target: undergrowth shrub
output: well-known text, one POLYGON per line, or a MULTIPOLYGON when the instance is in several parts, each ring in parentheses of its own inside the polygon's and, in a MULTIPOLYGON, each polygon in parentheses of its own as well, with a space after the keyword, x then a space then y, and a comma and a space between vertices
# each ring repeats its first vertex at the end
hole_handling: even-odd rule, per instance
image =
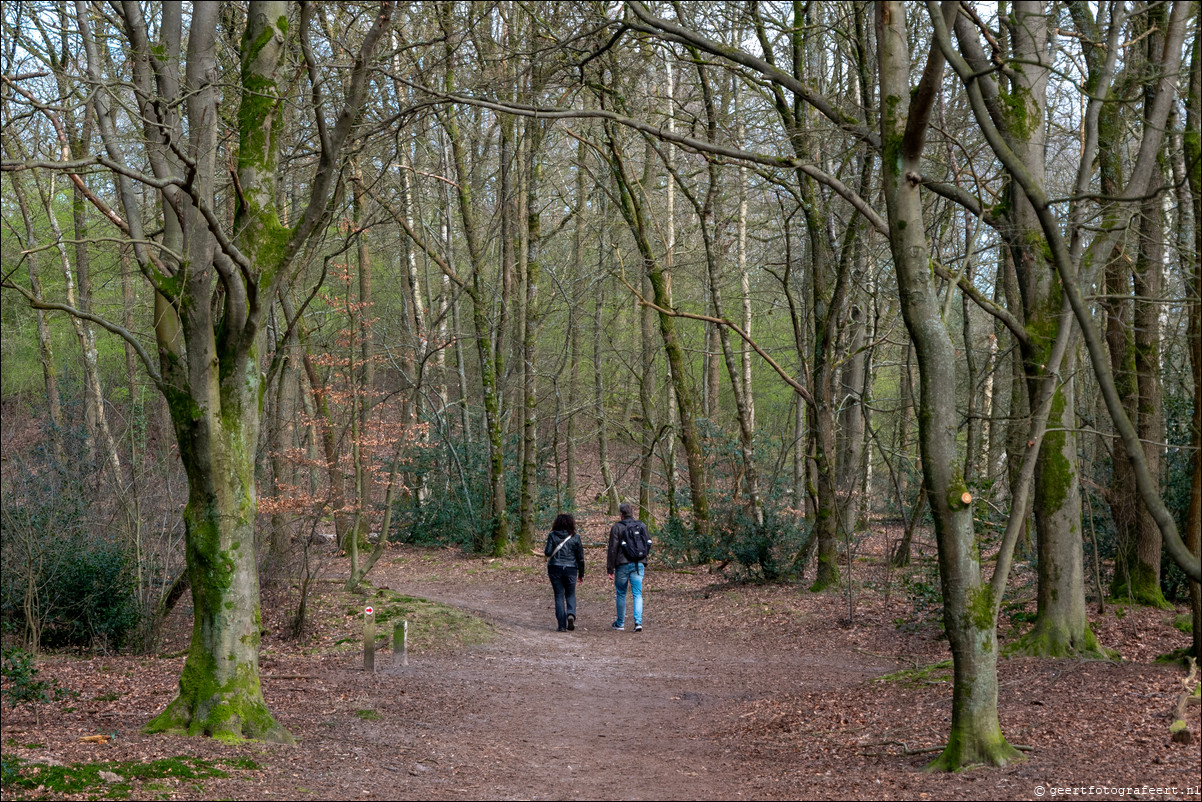
POLYGON ((39 671, 35 664, 34 656, 19 648, 5 648, 0 659, 0 676, 3 680, 2 698, 14 709, 23 706, 32 707, 37 715, 37 706, 47 702, 60 700, 77 694, 62 686, 57 679, 42 680, 37 678, 39 671))
POLYGON ((13 465, 0 510, 0 574, 0 616, 7 625, 24 631, 26 641, 50 647, 120 648, 137 627, 141 616, 135 585, 136 567, 130 550, 102 519, 95 519, 95 489, 89 487, 87 471, 47 460, 38 464, 21 461, 13 465))
POLYGON ((811 530, 807 522, 772 505, 765 505, 763 512, 763 524, 757 524, 747 508, 741 504, 733 507, 728 506, 712 520, 715 544, 715 558, 736 565, 739 578, 749 581, 772 582, 793 580, 802 572, 811 530))
POLYGON ((712 561, 714 552, 712 539, 702 538, 695 529, 678 516, 671 516, 659 531, 653 533, 652 559, 660 559, 672 565, 691 564, 702 564, 712 561))
POLYGON ((678 517, 672 517, 656 535, 655 555, 671 564, 698 564, 717 561, 734 566, 736 580, 754 582, 779 582, 793 580, 803 572, 811 534, 810 525, 790 510, 770 501, 763 508, 763 524, 757 524, 744 504, 715 496, 710 538, 705 538, 678 517))
POLYGON ((392 538, 412 545, 435 546, 453 545, 471 551, 482 550, 492 526, 488 504, 487 453, 483 444, 463 444, 451 451, 447 448, 425 450, 414 456, 413 473, 440 479, 437 486, 429 486, 425 498, 419 498, 416 492, 397 502, 396 516, 398 521, 397 534, 392 538))
POLYGON ((904 631, 914 631, 929 625, 934 625, 943 628, 943 603, 942 590, 937 561, 933 558, 924 558, 915 561, 902 577, 901 582, 904 594, 913 605, 914 611, 912 617, 895 619, 895 626, 904 631))
MULTIPOLYGON (((490 502, 486 443, 444 443, 442 447, 429 448, 415 456, 411 469, 415 475, 431 477, 424 498, 414 492, 398 502, 395 513, 398 527, 393 539, 413 545, 432 546, 454 546, 470 552, 491 551, 493 520, 490 502)), ((511 526, 511 535, 515 535, 520 513, 520 476, 517 439, 511 439, 506 448, 506 465, 512 466, 505 474, 507 510, 511 526)), ((556 511, 556 493, 546 460, 540 460, 537 474, 538 494, 535 501, 535 529, 549 524, 556 511)))
POLYGON ((84 647, 95 645, 122 648, 139 625, 141 613, 136 594, 134 557, 123 545, 100 539, 80 535, 60 553, 59 564, 51 566, 52 581, 48 583, 45 591, 47 620, 42 636, 42 643, 49 647, 71 646, 84 647))
MULTIPOLYGON (((1167 439, 1169 446, 1164 453, 1164 465, 1163 496, 1181 534, 1185 536, 1193 472, 1193 452, 1191 448, 1193 400, 1183 395, 1170 392, 1165 394, 1164 407, 1167 439)), ((1189 599, 1189 579, 1165 549, 1162 553, 1161 576, 1161 589, 1166 599, 1171 602, 1183 602, 1189 599)))

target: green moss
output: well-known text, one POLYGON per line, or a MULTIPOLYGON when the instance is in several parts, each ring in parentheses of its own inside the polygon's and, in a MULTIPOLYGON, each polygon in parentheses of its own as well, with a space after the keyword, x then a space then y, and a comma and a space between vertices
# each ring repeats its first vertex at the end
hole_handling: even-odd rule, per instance
POLYGON ((812 592, 821 592, 838 584, 839 580, 839 573, 835 553, 824 553, 819 549, 817 560, 817 569, 814 583, 808 588, 812 592))
POLYGON ((881 682, 896 683, 909 686, 916 686, 948 683, 952 680, 953 661, 949 659, 924 666, 896 671, 876 678, 874 682, 881 682))
POLYGON ((1028 141, 1031 137, 1032 132, 1042 124, 1036 107, 1030 101, 1029 91, 1021 87, 1016 87, 1011 91, 1000 91, 998 97, 1002 106, 1002 114, 1005 120, 1009 132, 1013 140, 1023 142, 1028 141))
POLYGON ((365 721, 378 721, 384 717, 377 711, 369 709, 362 709, 356 711, 355 715, 359 718, 365 721))
MULTIPOLYGON (((15 789, 49 794, 61 798, 70 795, 87 795, 93 798, 118 799, 162 788, 155 780, 174 778, 182 780, 194 780, 230 777, 229 773, 218 766, 218 761, 183 756, 144 762, 107 761, 92 763, 77 763, 61 766, 33 763, 17 758, 5 758, 5 783, 6 797, 15 789), (109 772, 121 778, 118 782, 110 782, 100 777, 101 772, 109 772)), ((219 761, 225 767, 248 771, 258 770, 258 765, 248 759, 219 761)))
POLYGON ((967 608, 969 619, 973 628, 979 631, 992 631, 994 623, 994 604, 995 598, 991 584, 981 584, 970 589, 967 595, 967 608))
POLYGON ((937 759, 926 767, 927 772, 944 771, 958 771, 982 766, 1001 767, 1024 760, 1022 754, 1007 742, 1000 731, 1000 727, 995 723, 992 729, 997 730, 982 736, 974 736, 963 729, 953 726, 946 747, 937 759))
POLYGON ((270 165, 263 160, 269 153, 267 133, 264 129, 264 123, 272 118, 278 102, 276 82, 253 72, 253 67, 261 52, 276 36, 278 28, 267 23, 252 41, 247 38, 252 35, 253 26, 248 25, 242 43, 242 84, 243 92, 238 112, 238 120, 241 137, 239 152, 239 166, 250 165, 266 168, 270 165))
MULTIPOLYGON (((287 743, 293 743, 293 737, 277 724, 263 702, 258 676, 249 664, 237 664, 232 677, 223 683, 219 681, 216 661, 195 640, 180 678, 180 694, 165 710, 145 726, 147 733, 172 732, 194 736, 206 735, 226 741, 239 741, 245 738, 260 738, 287 743)), ((257 631, 252 637, 257 640, 257 631)))
MULTIPOLYGON (((416 597, 402 595, 386 589, 381 589, 370 595, 376 623, 382 630, 387 622, 407 621, 410 649, 425 650, 481 644, 490 641, 496 632, 493 625, 458 608, 416 597)), ((356 603, 345 607, 346 616, 361 622, 363 617, 363 603, 356 603)), ((361 627, 359 634, 342 639, 337 644, 352 644, 351 648, 357 648, 362 641, 361 627)), ((388 639, 388 632, 382 632, 380 637, 388 639)))
POLYGON ((173 421, 178 425, 187 426, 200 420, 203 414, 202 409, 191 395, 177 390, 169 386, 164 387, 164 396, 173 421))
MULTIPOLYGON (((1154 662, 1158 664, 1177 664, 1187 668, 1189 658, 1193 656, 1193 650, 1192 646, 1184 646, 1164 654, 1159 655, 1155 658, 1154 662)), ((1202 686, 1195 686, 1195 695, 1198 691, 1198 688, 1202 686)))
POLYGON ((1172 624, 1176 629, 1185 634, 1193 634, 1193 617, 1189 614, 1181 614, 1174 617, 1172 624))
MULTIPOLYGON (((1165 599, 1154 567, 1140 560, 1133 555, 1129 555, 1127 570, 1117 570, 1111 587, 1111 593, 1114 598, 1158 609, 1167 610, 1173 609, 1171 604, 1165 599)), ((1133 544, 1130 551, 1134 550, 1133 544)))
POLYGON ((1050 428, 1057 421, 1061 419, 1065 406, 1065 399, 1062 388, 1058 388, 1053 398, 1049 420, 1049 428, 1045 435, 1040 448, 1037 473, 1037 501, 1044 514, 1050 514, 1060 509, 1077 479, 1075 467, 1064 455, 1067 433, 1059 429, 1054 430, 1050 428))
POLYGON ((1029 632, 1004 650, 1007 655, 1022 655, 1040 657, 1090 659, 1114 659, 1118 657, 1116 652, 1101 648, 1086 621, 1081 632, 1071 633, 1066 625, 1053 621, 1048 615, 1041 615, 1029 632))

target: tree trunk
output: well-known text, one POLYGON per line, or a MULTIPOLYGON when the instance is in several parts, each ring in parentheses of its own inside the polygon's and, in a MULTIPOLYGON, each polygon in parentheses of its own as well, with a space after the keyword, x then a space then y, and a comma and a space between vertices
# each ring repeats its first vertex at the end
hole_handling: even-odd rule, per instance
MULTIPOLYGON (((731 344, 729 327, 713 323, 711 330, 715 332, 731 385, 739 428, 741 457, 743 466, 743 483, 747 490, 748 511, 757 526, 761 526, 764 519, 754 449, 754 424, 740 364, 736 358, 731 344)), ((722 278, 715 229, 715 207, 720 189, 719 165, 712 160, 707 163, 708 180, 704 200, 699 201, 681 181, 681 190, 695 207, 701 229, 706 261, 711 304, 715 318, 726 319, 721 289, 722 278)), ((717 140, 717 114, 706 70, 699 51, 690 49, 696 64, 704 101, 708 139, 712 142, 717 140)), ((711 386, 712 399, 716 399, 717 386, 716 379, 711 386)), ((711 365, 711 377, 716 376, 716 366, 711 365)), ((743 275, 746 271, 745 258, 740 268, 743 275)), ((677 174, 673 176, 678 182, 682 178, 677 174)))
MULTIPOLYGON (((593 336, 594 390, 594 413, 597 429, 598 453, 603 486, 600 495, 608 498, 608 512, 611 516, 619 514, 620 499, 615 484, 610 464, 606 414, 605 410, 602 354, 603 308, 604 304, 602 286, 598 282, 594 305, 593 336)), ((601 253, 605 254, 605 237, 603 231, 601 253)))
MULTIPOLYGON (((1193 289, 1189 296, 1189 349, 1194 391, 1193 396, 1191 443, 1193 450, 1193 468, 1186 530, 1187 546, 1195 557, 1202 555, 1202 261, 1196 248, 1192 256, 1190 281, 1186 284, 1193 289)), ((1194 243, 1202 230, 1202 118, 1202 38, 1195 36, 1189 70, 1189 87, 1186 105, 1186 124, 1183 139, 1188 185, 1192 199, 1194 243)), ((1202 661, 1202 589, 1196 580, 1189 583, 1193 623, 1193 652, 1195 659, 1202 661)))
MULTIPOLYGON (((1160 378, 1160 318, 1163 283, 1164 241, 1163 222, 1163 159, 1158 157, 1139 215, 1138 251, 1134 268, 1134 355, 1138 402, 1135 420, 1150 475, 1155 478, 1160 494, 1161 459, 1165 437, 1160 378)), ((1147 509, 1140 509, 1133 552, 1128 553, 1131 570, 1129 594, 1141 603, 1167 609, 1171 607, 1164 598, 1160 585, 1162 543, 1159 528, 1147 509)), ((1148 9, 1149 34, 1144 43, 1147 64, 1155 64, 1164 45, 1163 31, 1167 21, 1167 10, 1163 4, 1148 9)), ((1155 81, 1145 85, 1145 127, 1155 101, 1155 81)))
POLYGON ((839 411, 840 431, 838 469, 843 535, 847 539, 855 532, 863 499, 859 493, 863 476, 861 461, 863 450, 865 426, 864 422, 865 358, 864 352, 866 323, 864 312, 858 303, 851 307, 844 333, 848 340, 847 351, 841 370, 839 411))
MULTIPOLYGON (((654 312, 648 306, 638 309, 640 328, 640 346, 639 397, 642 423, 641 428, 642 450, 639 468, 639 519, 645 522, 654 531, 654 516, 652 508, 652 490, 651 481, 657 435, 654 396, 654 386, 656 382, 654 357, 656 349, 654 323, 654 312)), ((645 296, 653 293, 650 278, 644 275, 641 290, 645 296)))
MULTIPOLYGON (((710 540, 710 527, 705 462, 695 423, 695 404, 692 392, 686 382, 683 351, 675 327, 674 318, 668 311, 658 312, 660 331, 674 384, 682 434, 688 464, 694 528, 703 544, 710 540)), ((642 204, 631 181, 627 176, 623 158, 612 129, 606 126, 611 169, 618 188, 623 215, 635 239, 643 264, 644 273, 649 277, 654 291, 654 303, 662 310, 670 310, 670 302, 664 271, 650 246, 648 222, 642 204)))
MULTIPOLYGON (((1085 607, 1080 492, 1077 457, 1072 350, 1071 346, 1060 371, 1064 380, 1054 399, 1047 432, 1042 443, 1035 473, 1034 513, 1038 542, 1038 609, 1035 625, 1016 648, 1026 653, 1053 656, 1100 655, 1089 625, 1085 607)), ((1010 181, 1009 247, 1013 254, 1029 338, 1022 349, 1027 378, 1028 409, 1034 411, 1062 308, 1061 290, 1044 251, 1046 242, 1034 209, 1016 181, 1010 181)), ((1015 0, 1010 22, 1010 34, 1014 58, 1024 66, 1014 74, 1007 120, 1013 147, 1037 181, 1043 179, 1048 78, 1050 74, 1047 12, 1043 0, 1015 0)))
POLYGON ((883 188, 888 210, 891 249, 896 267, 903 318, 913 340, 920 370, 920 436, 924 481, 935 521, 944 604, 944 619, 953 657, 954 673, 951 728, 947 746, 931 767, 948 771, 979 763, 1000 767, 1021 757, 1002 735, 997 712, 997 645, 991 588, 982 581, 979 554, 973 528, 971 504, 962 499, 967 493, 958 469, 956 434, 958 426, 954 345, 940 318, 940 308, 929 270, 929 248, 925 238, 919 182, 910 178, 921 174, 920 157, 930 109, 941 80, 943 59, 937 45, 933 45, 922 80, 912 95, 909 83, 909 54, 904 5, 899 2, 883 2, 876 5, 876 29, 880 73, 883 188))
POLYGON ((294 333, 280 345, 285 351, 273 387, 268 389, 271 395, 270 412, 272 419, 268 421, 268 446, 273 488, 276 504, 272 512, 266 552, 262 560, 262 572, 265 584, 282 580, 290 551, 291 535, 287 514, 281 503, 288 488, 296 485, 296 464, 284 456, 293 445, 294 394, 298 386, 293 352, 297 344, 294 333))
POLYGON ((208 405, 198 407, 178 398, 171 408, 189 482, 189 499, 184 511, 187 569, 194 609, 192 641, 181 678, 179 696, 147 726, 148 732, 182 731, 219 737, 244 737, 291 742, 293 738, 274 721, 263 700, 259 679, 258 652, 262 628, 254 546, 257 499, 254 477, 254 455, 258 437, 258 365, 251 361, 239 384, 244 391, 222 397, 219 409, 208 405))
MULTIPOLYGON (((36 326, 39 354, 48 409, 50 436, 56 460, 61 464, 66 464, 66 453, 63 440, 63 418, 59 393, 56 367, 54 362, 53 343, 45 311, 35 308, 36 326)), ((11 173, 10 178, 22 217, 26 234, 25 245, 28 251, 27 260, 31 291, 35 299, 41 300, 43 296, 39 268, 39 254, 36 232, 21 178, 17 173, 11 173)), ((11 144, 6 135, 5 146, 11 144)))
POLYGON ((541 142, 545 133, 545 123, 528 118, 526 128, 527 156, 526 235, 524 326, 522 350, 523 354, 523 418, 520 520, 517 542, 519 553, 527 553, 532 549, 535 537, 534 530, 538 491, 537 469, 538 465, 537 388, 537 342, 540 330, 540 320, 536 304, 540 279, 542 238, 539 194, 542 170, 541 142))
POLYGON ((573 512, 577 509, 578 475, 577 468, 578 408, 580 404, 579 379, 581 350, 580 335, 581 327, 578 318, 582 312, 581 307, 580 287, 584 271, 584 237, 587 203, 584 166, 587 153, 585 142, 581 141, 577 144, 575 178, 576 218, 574 222, 572 246, 571 299, 567 322, 569 343, 568 406, 566 426, 566 477, 563 504, 563 511, 573 512))
MULTIPOLYGON (((491 502, 491 550, 494 555, 500 555, 509 549, 510 528, 505 486, 504 436, 500 405, 500 380, 502 372, 503 330, 499 332, 494 345, 487 314, 488 299, 483 284, 483 253, 472 196, 472 183, 455 109, 450 109, 443 119, 450 143, 457 182, 457 195, 471 267, 471 278, 466 287, 472 302, 472 312, 485 413, 485 425, 488 448, 489 479, 491 502)), ((455 48, 453 32, 452 8, 449 4, 440 7, 440 25, 446 38, 445 87, 447 92, 455 92, 455 48)))

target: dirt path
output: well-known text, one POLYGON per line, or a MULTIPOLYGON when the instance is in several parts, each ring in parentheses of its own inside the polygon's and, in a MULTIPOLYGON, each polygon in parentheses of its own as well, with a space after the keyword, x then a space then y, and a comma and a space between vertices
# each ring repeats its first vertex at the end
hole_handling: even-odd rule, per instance
MULTIPOLYGON (((380 654, 377 674, 364 673, 356 642, 362 617, 350 614, 362 600, 338 591, 338 561, 327 572, 309 636, 302 645, 281 638, 287 605, 264 603, 263 693, 278 720, 299 739, 296 747, 141 734, 140 727, 174 696, 187 643, 188 611, 180 609, 166 658, 51 656, 42 669, 80 695, 37 720, 27 710, 4 709, 3 755, 44 762, 147 761, 188 756, 227 762, 252 759, 255 766, 223 778, 169 780, 167 787, 137 786, 132 798, 277 799, 1034 799, 1057 788, 1098 786, 1124 789, 1123 797, 1198 799, 1199 746, 1171 743, 1166 718, 1185 672, 1150 660, 1187 640, 1172 625, 1173 613, 1117 607, 1094 623, 1100 642, 1129 658, 1123 662, 1011 659, 999 663, 1001 724, 1008 739, 1029 748, 1027 761, 1004 768, 931 775, 923 770, 948 734, 951 687, 946 669, 919 673, 914 682, 874 681, 897 668, 930 666, 949 657, 933 609, 889 588, 888 577, 859 566, 856 581, 887 592, 861 590, 851 601, 837 593, 811 594, 796 586, 728 584, 704 570, 674 573, 655 565, 647 572, 644 633, 612 632, 613 588, 601 570, 601 549, 590 549, 575 633, 555 633, 552 594, 539 558, 488 561, 447 550, 402 548, 390 552, 371 573, 374 587, 439 601, 473 612, 493 625, 494 637, 485 645, 413 651, 408 668, 393 672, 380 654), (118 735, 104 747, 79 743, 78 737, 98 732, 118 735), (1179 794, 1132 792, 1142 787, 1178 789, 1179 794)), ((1188 722, 1198 732, 1197 706, 1188 722)))
POLYGON ((886 669, 885 664, 835 665, 798 652, 774 653, 754 638, 727 637, 720 627, 701 633, 670 594, 656 592, 654 570, 646 583, 645 631, 612 631, 613 590, 605 575, 588 577, 580 591, 580 619, 575 633, 555 633, 549 587, 535 581, 496 587, 400 581, 392 589, 463 607, 499 625, 497 642, 466 655, 416 664, 415 671, 437 673, 444 685, 460 689, 468 702, 457 722, 442 722, 446 731, 430 744, 444 755, 492 755, 491 762, 460 762, 454 785, 495 798, 672 798, 731 799, 772 794, 773 776, 757 776, 733 738, 712 738, 733 709, 762 696, 797 690, 821 677, 823 683, 857 683, 886 669))

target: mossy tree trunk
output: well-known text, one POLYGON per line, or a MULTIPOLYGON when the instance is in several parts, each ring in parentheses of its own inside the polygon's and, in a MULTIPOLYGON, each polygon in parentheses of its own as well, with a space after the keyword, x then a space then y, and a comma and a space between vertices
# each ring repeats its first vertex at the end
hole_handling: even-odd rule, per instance
MULTIPOLYGON (((731 386, 740 436, 739 442, 749 517, 759 526, 763 525, 764 518, 754 446, 754 415, 751 404, 750 386, 734 353, 729 328, 723 325, 714 325, 731 386)), ((681 190, 696 212, 703 242, 713 315, 719 319, 726 319, 721 287, 722 280, 715 209, 721 187, 720 168, 716 161, 710 160, 707 164, 707 180, 704 197, 699 199, 673 167, 668 166, 681 190)), ((718 115, 706 67, 699 50, 689 45, 688 50, 695 62, 705 110, 706 134, 709 141, 717 142, 718 115)))
MULTIPOLYGON (((542 322, 537 304, 543 245, 539 191, 542 180, 542 143, 548 127, 547 123, 529 117, 526 122, 527 157, 526 244, 525 263, 525 323, 522 346, 523 358, 523 421, 520 496, 520 523, 517 535, 518 552, 524 554, 532 549, 535 539, 535 521, 538 505, 538 475, 537 378, 538 374, 537 347, 542 322)), ((532 80, 531 95, 537 98, 543 87, 540 72, 536 70, 532 80)))
MULTIPOLYGON (((1138 247, 1133 274, 1134 306, 1134 356, 1138 397, 1136 423, 1149 473, 1159 481, 1161 460, 1165 438, 1161 383, 1160 339, 1164 260, 1163 151, 1153 172, 1139 214, 1138 247)), ((1162 539, 1158 526, 1147 510, 1141 508, 1135 541, 1129 553, 1131 566, 1130 595, 1141 603, 1164 608, 1170 607, 1160 587, 1162 539)), ((1153 79, 1158 57, 1164 46, 1164 31, 1167 24, 1167 9, 1164 3, 1149 7, 1147 17, 1148 34, 1142 45, 1149 78, 1153 79)), ((1144 123, 1146 127, 1155 104, 1158 81, 1148 79, 1144 85, 1144 123)))
POLYGON ((116 10, 129 60, 116 69, 130 69, 130 75, 104 75, 114 65, 102 58, 89 15, 74 20, 84 44, 90 85, 110 87, 95 94, 96 119, 125 217, 105 215, 129 238, 142 275, 153 290, 157 364, 128 330, 106 323, 137 350, 149 374, 166 399, 189 484, 189 499, 184 511, 186 570, 194 601, 193 636, 176 699, 148 725, 148 730, 291 741, 291 736, 274 721, 263 700, 259 682, 258 651, 261 626, 255 547, 257 504, 255 468, 262 400, 259 355, 264 311, 290 277, 290 268, 309 238, 328 223, 333 192, 341 169, 342 151, 362 107, 370 57, 391 16, 391 4, 385 3, 363 36, 333 127, 325 127, 320 71, 309 44, 313 6, 301 7, 300 39, 313 84, 313 111, 319 122, 320 156, 308 183, 310 198, 294 227, 285 226, 278 215, 279 140, 283 130, 283 59, 290 27, 288 3, 279 0, 251 2, 240 44, 242 94, 237 102, 236 203, 232 228, 216 206, 215 185, 219 152, 218 122, 223 119, 217 85, 236 85, 217 58, 221 4, 196 4, 191 11, 185 59, 182 3, 164 3, 154 36, 138 4, 125 4, 116 10), (131 142, 119 126, 108 94, 131 84, 143 127, 136 161, 150 165, 146 182, 158 194, 163 247, 149 250, 143 220, 146 210, 133 181, 143 175, 125 165, 131 142))
POLYGON ((880 79, 883 189, 887 205, 891 249, 896 269, 903 317, 914 344, 920 372, 919 428, 924 480, 935 522, 944 604, 944 619, 953 656, 954 674, 951 729, 947 746, 931 768, 951 771, 973 764, 1004 765, 1020 757, 1002 736, 997 711, 997 649, 992 590, 983 580, 970 503, 966 503, 956 443, 959 416, 956 409, 956 361, 953 340, 942 321, 939 300, 929 267, 929 247, 925 237, 921 197, 919 192, 920 158, 930 113, 942 79, 944 59, 936 44, 932 47, 921 82, 912 94, 909 84, 909 53, 904 7, 901 2, 881 2, 875 7, 880 79))
MULTIPOLYGON (((1126 413, 1144 440, 1144 457, 1154 475, 1158 472, 1160 449, 1146 438, 1163 440, 1158 368, 1159 324, 1157 317, 1160 272, 1151 264, 1163 258, 1162 216, 1158 205, 1150 196, 1143 205, 1134 260, 1128 250, 1126 238, 1119 240, 1106 263, 1106 292, 1102 303, 1107 312, 1106 343, 1115 384, 1126 413)), ((1161 537, 1156 523, 1130 491, 1136 479, 1132 462, 1121 449, 1113 449, 1112 476, 1107 496, 1116 532, 1115 570, 1110 588, 1111 595, 1154 606, 1166 605, 1159 585, 1161 537)), ((1146 76, 1141 73, 1156 61, 1156 52, 1163 47, 1164 5, 1159 5, 1131 21, 1146 44, 1137 49, 1119 89, 1120 96, 1128 94, 1146 76)), ((1122 186, 1122 154, 1106 148, 1099 157, 1102 194, 1113 198, 1122 186)), ((1114 141, 1131 121, 1123 118, 1130 106, 1113 102, 1102 111, 1099 123, 1102 140, 1114 141)), ((1155 102, 1154 80, 1145 85, 1144 108, 1146 114, 1155 102)), ((1155 171, 1147 194, 1156 195, 1162 181, 1155 171)))
MULTIPOLYGON (((1033 507, 1036 526, 1038 557, 1037 619, 1018 648, 1029 653, 1059 656, 1098 654, 1085 609, 1081 514, 1071 349, 1059 372, 1064 379, 1057 390, 1036 465, 1033 507)), ((1060 320, 1062 300, 1059 284, 1047 255, 1047 246, 1032 205, 1016 182, 1010 182, 1005 231, 1016 271, 1028 335, 1021 348, 1027 383, 1027 408, 1034 411, 1060 320)), ((1013 66, 1009 92, 1001 94, 1002 122, 1013 147, 1036 178, 1043 181, 1048 80, 1050 75, 1047 11, 1043 0, 1016 0, 1007 19, 1013 66)))
POLYGON ((257 362, 245 359, 240 372, 212 377, 218 386, 213 398, 199 399, 180 397, 170 399, 173 421, 189 483, 189 499, 184 511, 187 570, 192 591, 194 612, 192 641, 181 679, 179 696, 149 725, 149 731, 182 731, 192 734, 289 740, 288 734, 275 723, 264 702, 259 683, 258 658, 261 624, 254 542, 257 501, 254 472, 254 457, 259 425, 259 374, 257 362))
MULTIPOLYGON (((489 480, 491 503, 491 552, 499 557, 509 549, 510 523, 506 500, 503 421, 501 415, 501 379, 503 372, 503 349, 504 323, 494 342, 488 320, 488 308, 491 302, 486 295, 482 277, 484 254, 472 193, 472 176, 469 170, 463 138, 454 109, 449 109, 442 119, 449 141, 457 181, 456 192, 470 264, 471 274, 469 280, 455 279, 471 300, 482 392, 485 410, 485 433, 488 445, 489 480)), ((456 44, 451 4, 444 4, 440 9, 439 23, 445 38, 445 86, 447 93, 455 92, 456 70, 456 44)))
MULTIPOLYGON (((837 558, 838 530, 836 416, 834 392, 835 370, 835 349, 839 336, 838 326, 847 284, 843 261, 836 262, 827 238, 822 200, 812 177, 799 168, 796 173, 808 238, 809 272, 807 276, 813 335, 810 345, 812 402, 806 406, 809 479, 806 496, 813 501, 811 542, 816 545, 816 571, 811 590, 820 591, 839 583, 837 558)), ((811 108, 795 90, 792 103, 778 86, 773 93, 774 107, 789 138, 794 155, 804 162, 815 161, 817 148, 809 133, 813 125, 811 108)), ((808 4, 794 4, 794 23, 790 31, 790 65, 792 77, 800 84, 807 79, 815 45, 811 15, 816 9, 808 4)), ((756 32, 765 53, 772 53, 764 22, 757 17, 756 32)))
POLYGON ((606 124, 606 136, 611 170, 617 187, 623 215, 639 250, 645 276, 649 279, 653 289, 653 301, 659 309, 658 316, 660 331, 675 392, 683 442, 688 466, 694 528, 702 543, 708 543, 711 535, 705 463, 695 423, 696 407, 693 394, 687 383, 684 355, 671 312, 671 302, 665 273, 650 244, 650 224, 639 193, 628 175, 621 147, 611 126, 606 124))
MULTIPOLYGON (((1147 80, 1158 84, 1151 107, 1146 112, 1138 153, 1123 192, 1105 209, 1103 224, 1085 247, 1086 212, 1083 203, 1070 203, 1067 234, 1043 184, 1011 145, 997 114, 998 87, 975 67, 985 60, 970 21, 964 16, 956 22, 956 34, 963 52, 955 50, 946 26, 934 15, 936 39, 965 86, 976 119, 992 150, 1031 203, 1047 246, 1047 257, 1056 270, 1063 293, 1083 334, 1087 355, 1123 449, 1132 463, 1138 494, 1160 530, 1166 550, 1187 575, 1196 581, 1202 576, 1202 567, 1182 541, 1175 520, 1159 494, 1158 479, 1150 472, 1137 431, 1123 407, 1093 317, 1081 291, 1082 277, 1093 279, 1091 268, 1109 253, 1125 231, 1156 170, 1174 94, 1173 86, 1193 6, 1188 3, 1173 3, 1165 29, 1165 43, 1158 56, 1157 66, 1147 80)), ((1097 122, 1100 108, 1108 93, 1122 26, 1112 23, 1104 34, 1112 44, 1087 51, 1089 70, 1087 78, 1088 102, 1083 130, 1085 147, 1076 185, 1078 197, 1088 192, 1094 149, 1099 146, 1097 122)), ((1087 4, 1074 4, 1071 10, 1092 41, 1100 41, 1102 34, 1087 4)))
MULTIPOLYGON (((1193 449, 1193 466, 1186 532, 1186 544, 1195 558, 1202 553, 1202 259, 1196 251, 1193 255, 1189 315, 1189 349, 1194 387, 1191 442, 1193 449)), ((1202 230, 1202 118, 1202 36, 1194 38, 1189 71, 1189 88, 1186 105, 1186 126, 1183 138, 1188 185, 1192 198, 1194 233, 1196 238, 1202 230)), ((1202 660, 1202 588, 1196 580, 1189 583, 1193 623, 1193 653, 1196 659, 1202 660)))

